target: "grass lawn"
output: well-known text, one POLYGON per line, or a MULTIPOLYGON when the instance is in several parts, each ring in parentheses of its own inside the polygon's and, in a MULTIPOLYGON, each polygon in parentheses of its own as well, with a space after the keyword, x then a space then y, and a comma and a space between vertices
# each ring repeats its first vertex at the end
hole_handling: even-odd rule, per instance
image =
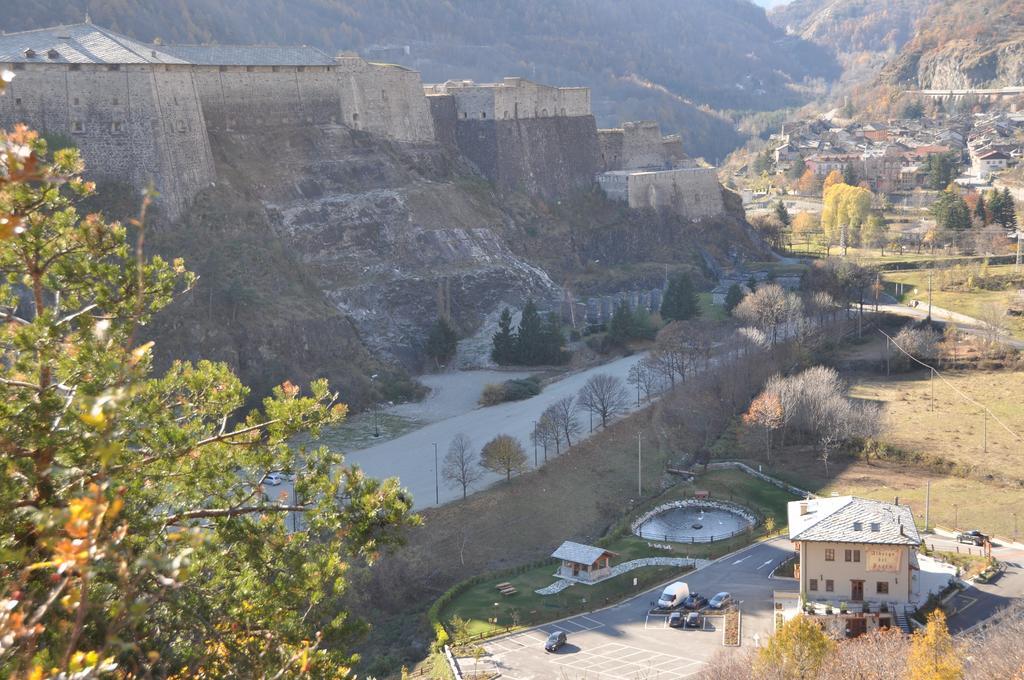
POLYGON ((714 305, 712 302, 712 294, 709 292, 698 293, 698 299, 701 318, 713 321, 719 321, 728 320, 730 317, 724 306, 714 305))
MULTIPOLYGON (((950 385, 937 378, 934 383, 935 411, 929 410, 932 387, 924 371, 886 377, 882 376, 858 379, 852 386, 851 393, 854 397, 884 403, 888 429, 883 440, 904 450, 919 451, 1016 478, 1024 478, 1024 444, 989 418, 987 425, 987 452, 985 448, 986 420, 979 408, 962 399, 950 385)), ((942 375, 955 387, 986 406, 1014 432, 1024 437, 1024 371, 943 371, 942 375)))
POLYGON ((955 566, 959 568, 961 578, 968 579, 973 577, 985 570, 989 563, 989 559, 979 554, 980 550, 973 550, 974 554, 967 554, 963 552, 941 551, 936 551, 931 554, 932 556, 955 566))
MULTIPOLYGON (((509 627, 516 621, 522 626, 535 625, 583 611, 599 608, 626 598, 659 583, 675 578, 688 570, 675 567, 648 567, 635 570, 592 586, 575 585, 555 595, 539 596, 534 591, 554 583, 556 563, 552 561, 518 574, 501 576, 501 571, 464 591, 441 613, 443 620, 450 621, 455 615, 467 620, 469 634, 475 635, 509 627), (502 596, 494 586, 503 582, 511 583, 518 591, 515 595, 502 596), (637 578, 639 584, 633 587, 633 578, 637 578)), ((786 503, 794 498, 779 489, 736 470, 713 470, 701 476, 693 483, 681 483, 636 509, 634 516, 654 506, 677 499, 691 497, 695 489, 708 490, 713 498, 731 499, 775 520, 777 531, 785 524, 786 503)), ((617 554, 616 563, 651 556, 681 556, 714 559, 738 549, 763 533, 763 527, 753 533, 710 544, 688 544, 674 543, 671 551, 650 548, 647 540, 626 533, 602 545, 617 554)))
MULTIPOLYGON (((1016 289, 997 291, 976 289, 971 291, 939 290, 937 285, 933 285, 932 302, 936 306, 977 318, 981 316, 986 306, 995 303, 1005 308, 1016 295, 1016 289)), ((908 302, 912 299, 919 299, 922 305, 927 305, 927 286, 929 269, 898 272, 886 272, 884 276, 887 292, 896 295, 896 283, 904 283, 904 291, 900 301, 908 302)), ((1024 317, 1006 317, 1007 324, 1014 335, 1024 338, 1024 317)), ((1014 265, 990 265, 989 271, 992 275, 1013 273, 1014 265)))

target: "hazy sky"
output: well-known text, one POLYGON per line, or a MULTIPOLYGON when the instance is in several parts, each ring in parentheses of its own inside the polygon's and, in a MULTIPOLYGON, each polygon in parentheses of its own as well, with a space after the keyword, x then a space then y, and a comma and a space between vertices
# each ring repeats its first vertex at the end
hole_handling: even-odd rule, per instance
POLYGON ((780 5, 787 4, 792 0, 751 0, 756 4, 763 7, 768 8, 780 5))

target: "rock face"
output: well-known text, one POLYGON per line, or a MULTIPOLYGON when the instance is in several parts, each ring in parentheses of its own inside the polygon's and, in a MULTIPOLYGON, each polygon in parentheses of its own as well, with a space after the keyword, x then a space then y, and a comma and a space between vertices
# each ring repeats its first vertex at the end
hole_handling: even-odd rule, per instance
POLYGON ((908 84, 925 89, 963 89, 981 87, 998 87, 1018 85, 1024 82, 1024 5, 1017 0, 956 0, 952 2, 933 2, 928 12, 918 23, 915 35, 883 71, 883 80, 896 84, 908 84))

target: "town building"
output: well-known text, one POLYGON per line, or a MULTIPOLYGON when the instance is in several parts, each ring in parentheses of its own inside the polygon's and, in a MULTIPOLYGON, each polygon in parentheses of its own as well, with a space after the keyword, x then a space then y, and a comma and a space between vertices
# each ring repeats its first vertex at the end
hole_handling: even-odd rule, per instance
POLYGON ((905 624, 905 611, 916 601, 915 580, 919 568, 917 554, 921 539, 909 506, 848 496, 795 500, 787 505, 790 537, 797 549, 799 558, 796 574, 799 581, 799 593, 806 613, 826 617, 825 626, 849 635, 856 635, 882 627, 905 624))

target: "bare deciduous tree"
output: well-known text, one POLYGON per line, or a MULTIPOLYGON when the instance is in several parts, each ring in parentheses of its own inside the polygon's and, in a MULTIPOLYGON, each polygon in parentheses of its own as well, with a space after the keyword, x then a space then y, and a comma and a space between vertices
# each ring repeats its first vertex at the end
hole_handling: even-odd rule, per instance
POLYGON ((639 361, 630 367, 627 379, 628 383, 637 387, 639 393, 641 393, 644 400, 650 400, 653 393, 657 391, 660 380, 657 372, 649 356, 639 361))
POLYGON ((554 447, 556 455, 560 452, 560 443, 561 433, 551 414, 549 414, 550 406, 535 424, 533 431, 531 433, 531 440, 535 445, 539 445, 543 447, 545 461, 547 461, 549 447, 554 447))
POLYGON ((761 329, 770 336, 772 345, 776 345, 778 338, 778 330, 786 321, 795 305, 782 287, 776 284, 768 284, 759 288, 753 293, 745 297, 735 309, 733 313, 736 317, 761 329))
POLYGON ((549 413, 553 423, 559 436, 564 436, 567 448, 573 446, 573 438, 581 433, 581 426, 576 417, 577 409, 575 398, 569 395, 557 401, 546 410, 545 414, 549 413))
POLYGON ((463 433, 457 433, 451 442, 444 460, 442 471, 442 476, 454 486, 461 486, 464 499, 467 495, 468 488, 481 479, 483 473, 478 466, 471 439, 463 433))
POLYGON ((982 336, 990 352, 1000 345, 1003 338, 1008 332, 1008 326, 1006 318, 1006 309, 1004 305, 993 302, 983 306, 978 316, 981 322, 982 336))
POLYGON ((593 376, 584 384, 579 393, 579 405, 594 414, 600 417, 602 427, 606 427, 609 419, 626 408, 628 401, 628 394, 620 378, 607 374, 598 374, 593 376))

